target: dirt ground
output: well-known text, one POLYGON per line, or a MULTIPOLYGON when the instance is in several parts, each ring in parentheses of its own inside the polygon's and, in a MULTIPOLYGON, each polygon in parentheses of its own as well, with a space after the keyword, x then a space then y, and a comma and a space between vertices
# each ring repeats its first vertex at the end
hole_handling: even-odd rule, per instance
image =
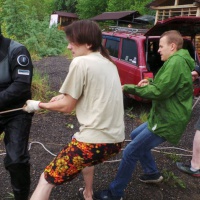
MULTIPOLYGON (((193 137, 195 132, 194 125, 199 116, 200 102, 194 108, 191 120, 186 129, 179 144, 176 148, 169 143, 165 143, 157 149, 153 150, 158 167, 163 174, 165 178, 163 182, 159 184, 146 184, 139 182, 138 177, 143 173, 139 164, 138 164, 134 173, 131 181, 126 190, 126 200, 176 200, 180 199, 185 200, 200 200, 200 179, 182 173, 176 168, 175 161, 178 160, 189 163, 191 156, 191 152, 186 152, 192 150, 192 145, 193 137)), ((31 160, 31 174, 32 182, 30 195, 31 195, 37 184, 40 175, 44 168, 63 147, 66 143, 70 141, 71 136, 78 130, 79 125, 74 115, 66 115, 54 112, 41 113, 35 113, 33 120, 30 137, 30 147, 29 145, 31 160)), ((34 66, 43 73, 48 75, 51 88, 54 91, 58 91, 64 79, 67 74, 70 61, 61 56, 59 57, 52 57, 44 58, 40 61, 34 62, 34 66)), ((105 189, 113 179, 116 173, 122 153, 119 153, 117 156, 108 162, 96 166, 94 181, 94 190, 105 189)), ((141 115, 144 111, 148 112, 150 108, 150 104, 139 103, 134 101, 126 107, 130 109, 125 109, 126 140, 130 140, 129 135, 131 131, 141 123, 141 115)), ((82 176, 81 174, 70 183, 54 188, 51 195, 50 200, 78 200, 77 192, 79 188, 84 186, 82 176)), ((0 200, 10 199, 12 191, 10 186, 10 182, 8 174, 4 168, 3 161, 4 155, 0 155, 0 200)), ((3 142, 0 142, 0 154, 4 153, 4 146, 3 142)))

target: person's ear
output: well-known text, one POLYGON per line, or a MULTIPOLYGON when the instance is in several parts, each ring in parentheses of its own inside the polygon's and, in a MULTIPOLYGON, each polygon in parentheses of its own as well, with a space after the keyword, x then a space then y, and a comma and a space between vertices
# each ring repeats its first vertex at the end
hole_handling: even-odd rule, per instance
POLYGON ((86 43, 86 48, 89 49, 93 46, 90 44, 91 45, 87 44, 86 43))
POLYGON ((171 50, 173 51, 177 49, 177 45, 175 43, 171 43, 171 50))

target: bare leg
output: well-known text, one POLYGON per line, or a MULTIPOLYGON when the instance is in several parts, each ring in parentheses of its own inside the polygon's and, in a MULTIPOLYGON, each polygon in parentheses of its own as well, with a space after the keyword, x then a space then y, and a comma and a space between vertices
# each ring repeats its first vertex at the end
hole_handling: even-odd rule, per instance
POLYGON ((52 189, 54 188, 52 187, 56 187, 54 185, 50 184, 46 181, 44 177, 44 173, 42 173, 40 177, 39 183, 38 184, 35 190, 32 195, 30 200, 48 200, 52 189))
POLYGON ((194 137, 193 144, 193 153, 191 162, 191 166, 195 169, 200 169, 200 131, 198 130, 197 130, 194 137))
POLYGON ((90 166, 92 167, 86 167, 82 170, 83 176, 85 183, 85 189, 83 193, 84 194, 84 198, 87 200, 92 200, 93 198, 92 199, 93 191, 93 180, 94 170, 94 166, 90 166))

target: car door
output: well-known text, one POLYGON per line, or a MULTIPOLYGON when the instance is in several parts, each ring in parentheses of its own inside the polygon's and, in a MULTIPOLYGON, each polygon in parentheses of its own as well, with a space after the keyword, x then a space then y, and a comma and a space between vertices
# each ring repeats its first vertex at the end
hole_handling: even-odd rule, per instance
POLYGON ((117 62, 118 69, 121 79, 122 84, 137 84, 141 79, 141 75, 140 70, 138 66, 139 62, 138 57, 138 47, 137 42, 133 39, 126 38, 122 38, 120 51, 119 54, 119 59, 117 62))

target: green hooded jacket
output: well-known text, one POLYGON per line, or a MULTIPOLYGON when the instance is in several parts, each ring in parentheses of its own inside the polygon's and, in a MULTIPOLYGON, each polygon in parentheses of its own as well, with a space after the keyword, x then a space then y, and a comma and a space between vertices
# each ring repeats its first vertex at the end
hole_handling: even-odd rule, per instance
POLYGON ((124 85, 124 91, 133 94, 137 95, 144 98, 152 100, 152 107, 148 119, 148 129, 161 137, 164 137, 165 139, 173 144, 177 144, 188 123, 190 119, 192 110, 193 90, 191 71, 193 71, 195 64, 194 60, 192 59, 187 50, 181 49, 173 54, 163 65, 156 75, 153 81, 148 85, 141 87, 134 85, 124 85))

